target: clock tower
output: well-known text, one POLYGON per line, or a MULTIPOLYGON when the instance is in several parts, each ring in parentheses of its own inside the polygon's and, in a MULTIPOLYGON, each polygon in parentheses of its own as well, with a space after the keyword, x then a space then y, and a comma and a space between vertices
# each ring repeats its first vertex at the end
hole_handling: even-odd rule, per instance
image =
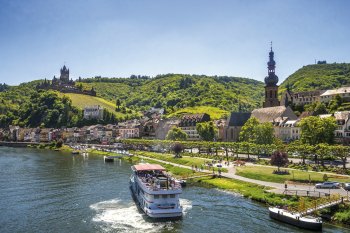
POLYGON ((278 77, 275 73, 276 62, 274 60, 274 53, 272 49, 272 41, 271 44, 271 49, 269 53, 269 60, 267 64, 268 66, 268 75, 265 79, 265 100, 263 104, 263 108, 270 107, 280 106, 280 103, 278 99, 278 87, 277 85, 278 81, 278 77))

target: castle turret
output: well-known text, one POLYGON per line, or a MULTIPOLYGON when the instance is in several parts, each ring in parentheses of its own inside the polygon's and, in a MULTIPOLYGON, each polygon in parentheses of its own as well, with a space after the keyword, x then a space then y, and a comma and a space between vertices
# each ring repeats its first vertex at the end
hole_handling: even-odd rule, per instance
POLYGON ((60 77, 60 81, 64 83, 68 83, 69 81, 69 69, 67 69, 65 65, 60 69, 60 75, 61 73, 60 77))

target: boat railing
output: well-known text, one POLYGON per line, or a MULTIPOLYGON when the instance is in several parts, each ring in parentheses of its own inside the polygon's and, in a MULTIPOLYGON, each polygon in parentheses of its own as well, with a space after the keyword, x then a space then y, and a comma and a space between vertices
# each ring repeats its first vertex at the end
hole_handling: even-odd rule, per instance
POLYGON ((164 186, 162 186, 158 183, 157 182, 158 179, 154 177, 147 177, 149 178, 143 177, 139 177, 139 179, 145 187, 149 190, 157 191, 166 190, 179 190, 182 188, 180 183, 177 181, 173 179, 171 179, 167 180, 168 184, 164 186))

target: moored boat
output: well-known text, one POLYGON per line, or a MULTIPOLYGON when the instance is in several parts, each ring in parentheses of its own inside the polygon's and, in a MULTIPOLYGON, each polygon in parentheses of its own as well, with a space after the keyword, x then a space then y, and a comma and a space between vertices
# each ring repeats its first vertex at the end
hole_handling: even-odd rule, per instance
POLYGON ((303 216, 299 214, 301 213, 293 213, 283 209, 275 207, 270 207, 269 210, 269 214, 271 218, 276 220, 290 224, 296 226, 300 228, 311 230, 322 230, 322 221, 320 218, 309 216, 303 216))
POLYGON ((131 167, 132 170, 132 174, 130 178, 130 188, 136 203, 145 214, 152 218, 178 218, 182 216, 182 208, 179 201, 179 196, 182 192, 181 184, 165 172, 165 168, 157 164, 139 164, 131 167))

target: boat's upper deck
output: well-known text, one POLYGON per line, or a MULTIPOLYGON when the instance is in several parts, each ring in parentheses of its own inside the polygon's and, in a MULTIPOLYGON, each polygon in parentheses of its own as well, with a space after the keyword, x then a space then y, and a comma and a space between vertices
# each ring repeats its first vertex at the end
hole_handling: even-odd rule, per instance
POLYGON ((180 183, 165 172, 165 168, 157 164, 140 164, 138 165, 134 165, 132 168, 136 176, 140 182, 147 190, 152 191, 169 191, 174 190, 181 191, 181 185, 180 183))

